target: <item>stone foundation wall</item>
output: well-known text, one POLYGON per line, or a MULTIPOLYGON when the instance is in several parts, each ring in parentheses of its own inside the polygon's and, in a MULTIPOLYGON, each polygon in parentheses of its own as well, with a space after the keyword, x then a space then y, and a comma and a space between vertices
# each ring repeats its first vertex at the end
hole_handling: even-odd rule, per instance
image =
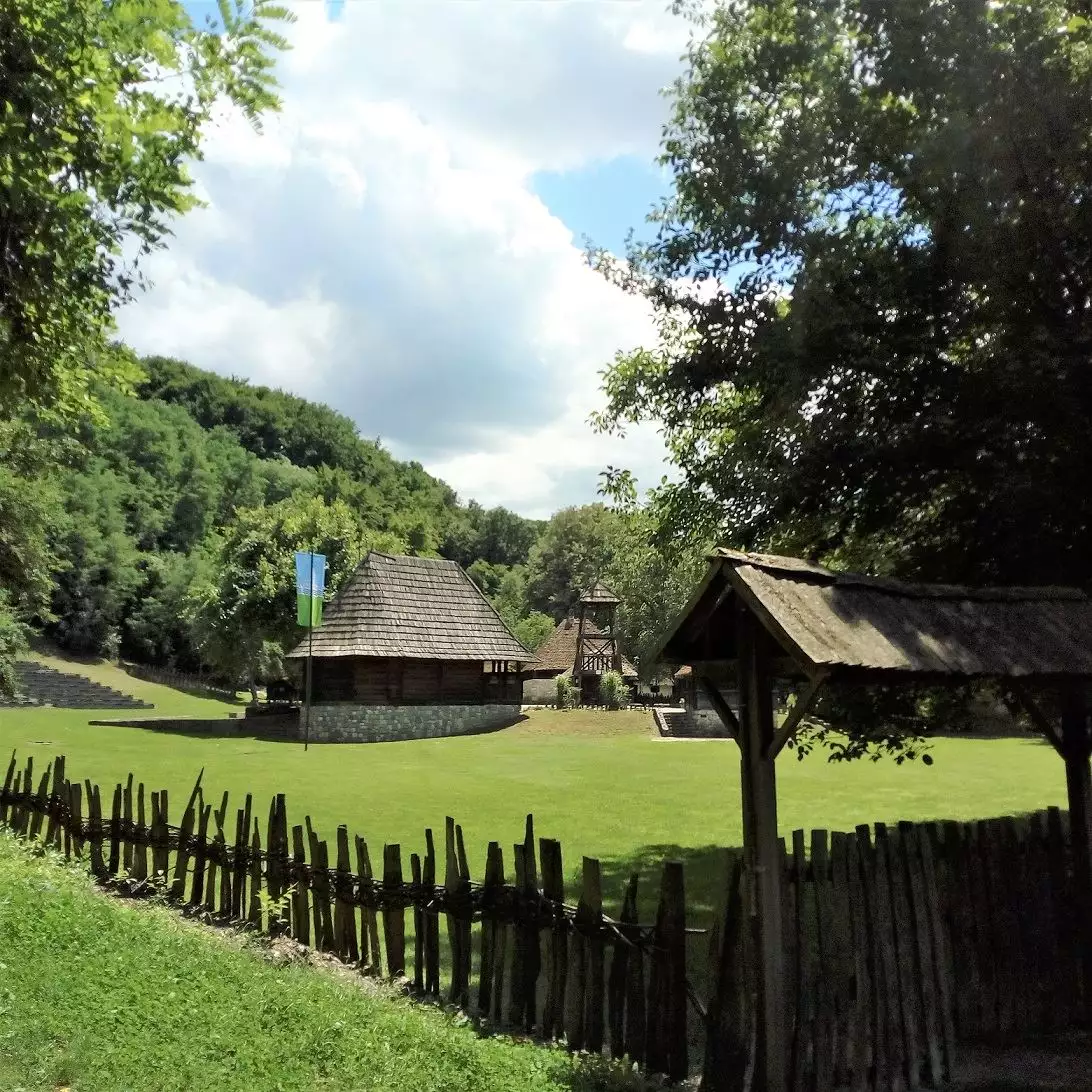
POLYGON ((379 706, 365 706, 352 703, 313 704, 310 719, 310 741, 315 742, 384 742, 474 734, 503 726, 516 720, 520 714, 520 704, 379 706))

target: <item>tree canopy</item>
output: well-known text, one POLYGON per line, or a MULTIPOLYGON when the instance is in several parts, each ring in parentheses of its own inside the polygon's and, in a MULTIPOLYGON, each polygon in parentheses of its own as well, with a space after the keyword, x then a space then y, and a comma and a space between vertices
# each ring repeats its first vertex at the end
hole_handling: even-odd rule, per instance
POLYGON ((0 248, 0 410, 30 404, 47 413, 81 413, 95 378, 135 379, 129 355, 109 342, 115 312, 139 287, 140 259, 163 242, 173 217, 196 205, 189 163, 200 156, 201 134, 215 107, 230 101, 257 125, 261 113, 279 106, 272 75, 273 53, 287 45, 271 26, 290 14, 267 0, 221 0, 218 28, 196 28, 178 0, 10 0, 0 10, 0 248))
MULTIPOLYGON (((784 0, 730 0, 699 20, 687 72, 675 88, 661 159, 674 174, 674 191, 656 215, 657 235, 619 263, 599 254, 600 269, 651 302, 659 323, 660 343, 617 358, 606 374, 605 429, 649 418, 661 424, 680 477, 652 493, 662 532, 806 554, 842 564, 930 579, 1088 584, 1092 551, 1092 446, 1085 440, 1092 407, 1092 31, 1086 4, 1055 2, 936 4, 926 0, 831 0, 806 6, 784 0)), ((610 484, 623 491, 630 481, 616 472, 610 484)))

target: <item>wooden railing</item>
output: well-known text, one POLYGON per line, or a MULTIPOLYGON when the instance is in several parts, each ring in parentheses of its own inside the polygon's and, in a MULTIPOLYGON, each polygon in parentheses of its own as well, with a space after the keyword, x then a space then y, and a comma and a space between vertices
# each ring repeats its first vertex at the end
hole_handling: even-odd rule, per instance
POLYGON ((124 668, 127 674, 139 679, 183 690, 234 701, 237 696, 237 690, 222 681, 216 681, 201 675, 172 668, 163 668, 134 663, 124 663, 124 668))

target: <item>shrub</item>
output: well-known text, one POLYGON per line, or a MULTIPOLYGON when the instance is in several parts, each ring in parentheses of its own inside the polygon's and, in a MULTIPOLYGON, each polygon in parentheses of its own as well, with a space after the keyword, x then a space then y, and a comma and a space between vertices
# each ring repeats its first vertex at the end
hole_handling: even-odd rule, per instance
POLYGON ((104 659, 111 663, 117 663, 121 650, 121 635, 117 628, 112 627, 107 630, 100 647, 101 653, 104 659))
POLYGON ((600 701, 609 709, 622 709, 629 705, 630 697, 629 690, 621 674, 616 671, 607 671, 600 677, 600 701))
POLYGON ((579 692, 570 676, 566 675, 559 675, 556 680, 556 704, 558 709, 573 709, 579 704, 579 692))

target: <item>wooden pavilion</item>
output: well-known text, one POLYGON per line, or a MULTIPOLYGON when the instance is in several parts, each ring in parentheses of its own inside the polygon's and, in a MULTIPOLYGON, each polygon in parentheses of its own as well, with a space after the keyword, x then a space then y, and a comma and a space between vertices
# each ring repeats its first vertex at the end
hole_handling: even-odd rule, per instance
MULTIPOLYGON (((745 862, 754 894, 757 1027, 752 1088, 766 1092, 785 1092, 787 1056, 783 962, 782 899, 775 760, 805 718, 823 687, 845 684, 949 683, 991 679, 1010 688, 1065 762, 1079 919, 1092 923, 1092 734, 1089 723, 1088 688, 1092 678, 1092 601, 1080 590, 1064 588, 980 588, 911 584, 830 570, 800 559, 718 549, 710 557, 706 575, 660 645, 658 658, 668 664, 688 664, 740 747, 745 862), (775 722, 772 694, 775 679, 791 680, 801 686, 797 701, 782 724, 775 722), (722 689, 738 684, 740 699, 738 718, 723 698, 722 689), (1061 711, 1057 723, 1046 711, 1047 699, 1061 711)), ((1092 983, 1092 946, 1088 946, 1084 967, 1086 993, 1092 983)))
POLYGON ((316 739, 393 739, 481 730, 518 715, 522 698, 523 668, 536 658, 511 632, 489 602, 455 562, 421 557, 397 557, 371 552, 327 607, 323 623, 288 654, 298 662, 312 655, 312 720, 316 739))

